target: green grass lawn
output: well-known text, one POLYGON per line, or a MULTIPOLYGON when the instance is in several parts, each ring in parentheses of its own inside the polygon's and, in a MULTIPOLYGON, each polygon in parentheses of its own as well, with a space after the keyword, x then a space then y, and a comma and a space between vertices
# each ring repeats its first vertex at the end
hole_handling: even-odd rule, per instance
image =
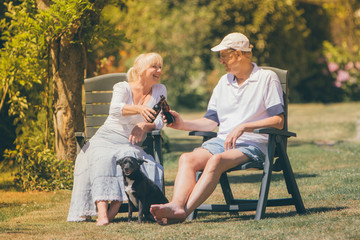
MULTIPOLYGON (((289 130, 297 133, 297 137, 289 140, 288 153, 307 212, 303 215, 297 215, 294 206, 267 208, 265 220, 253 221, 255 212, 241 212, 238 217, 233 217, 226 213, 199 213, 197 220, 164 227, 150 223, 144 224, 128 223, 126 213, 117 215, 114 223, 103 227, 94 226, 96 221, 83 223, 67 223, 66 218, 70 200, 71 191, 43 192, 18 192, 13 188, 11 172, 0 172, 0 239, 360 239, 359 227, 360 223, 360 140, 358 136, 357 123, 360 119, 360 103, 326 104, 293 104, 289 106, 289 130)), ((177 160, 182 152, 190 151, 202 141, 195 137, 188 137, 186 132, 169 129, 164 129, 170 139, 172 152, 164 155, 165 164, 166 196, 171 199, 177 167, 177 160)), ((245 198, 257 197, 259 188, 258 180, 262 174, 258 171, 232 172, 229 178, 232 183, 234 195, 241 195, 245 198)), ((269 197, 287 197, 287 192, 280 173, 273 173, 269 197)), ((207 202, 223 202, 221 189, 217 188, 207 202)), ((183 114, 186 119, 196 118, 204 113, 183 114)))

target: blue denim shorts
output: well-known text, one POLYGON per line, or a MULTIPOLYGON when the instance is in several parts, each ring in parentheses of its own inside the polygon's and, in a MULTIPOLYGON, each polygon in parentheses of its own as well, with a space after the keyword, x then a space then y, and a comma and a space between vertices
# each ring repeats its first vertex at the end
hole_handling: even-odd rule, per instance
MULTIPOLYGON (((264 162, 265 160, 265 156, 263 152, 257 147, 252 145, 244 144, 236 144, 236 149, 240 151, 246 155, 253 161, 264 162)), ((207 150, 212 154, 217 154, 222 153, 225 151, 224 144, 224 140, 217 138, 213 138, 203 143, 201 147, 207 150)))

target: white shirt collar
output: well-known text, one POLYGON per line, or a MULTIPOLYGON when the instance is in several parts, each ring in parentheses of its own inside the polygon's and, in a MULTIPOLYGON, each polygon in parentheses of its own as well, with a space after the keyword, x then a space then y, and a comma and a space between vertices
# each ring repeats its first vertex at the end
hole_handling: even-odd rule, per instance
MULTIPOLYGON (((249 77, 244 83, 258 81, 258 76, 260 68, 258 67, 256 63, 252 62, 253 67, 254 67, 249 77)), ((231 85, 235 83, 236 83, 236 79, 234 75, 230 73, 228 73, 227 76, 227 80, 228 80, 227 84, 231 85)), ((236 86, 238 86, 237 83, 236 86)))

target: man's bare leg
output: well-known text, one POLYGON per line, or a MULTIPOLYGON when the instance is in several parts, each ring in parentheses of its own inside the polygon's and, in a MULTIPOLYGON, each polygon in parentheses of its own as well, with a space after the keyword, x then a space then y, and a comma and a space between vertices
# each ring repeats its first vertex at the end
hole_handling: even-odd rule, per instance
POLYGON ((163 205, 165 210, 161 211, 161 220, 157 219, 159 224, 169 224, 181 222, 185 220, 187 216, 197 208, 202 203, 208 198, 215 189, 219 181, 221 174, 225 171, 242 163, 249 161, 249 159, 246 155, 241 152, 237 150, 231 150, 221 154, 217 154, 212 156, 207 163, 203 173, 201 177, 192 190, 185 207, 174 206, 169 204, 168 206, 163 205), (182 210, 181 214, 178 213, 182 210))
POLYGON ((187 216, 191 213, 198 207, 212 194, 216 187, 218 183, 222 173, 229 169, 238 165, 249 161, 248 156, 237 150, 230 150, 223 153, 214 155, 208 162, 199 181, 196 184, 187 202, 185 207, 187 216))
POLYGON ((150 211, 156 220, 161 224, 167 222, 167 218, 184 220, 186 217, 186 213, 184 207, 190 194, 192 191, 196 183, 196 171, 204 169, 206 163, 212 154, 206 150, 201 148, 193 151, 194 152, 182 154, 179 160, 179 164, 178 171, 175 182, 174 187, 174 194, 171 202, 167 204, 159 205, 152 205, 150 211))

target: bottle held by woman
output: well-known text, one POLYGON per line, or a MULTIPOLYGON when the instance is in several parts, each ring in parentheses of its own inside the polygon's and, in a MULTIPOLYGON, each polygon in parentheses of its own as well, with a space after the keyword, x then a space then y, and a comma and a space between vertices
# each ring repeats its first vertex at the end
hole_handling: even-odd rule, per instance
POLYGON ((162 94, 160 97, 159 103, 158 101, 153 107, 153 110, 157 111, 155 112, 157 113, 153 114, 153 118, 149 121, 150 123, 154 122, 155 118, 156 119, 162 108, 162 106, 165 100, 165 98, 162 94))

